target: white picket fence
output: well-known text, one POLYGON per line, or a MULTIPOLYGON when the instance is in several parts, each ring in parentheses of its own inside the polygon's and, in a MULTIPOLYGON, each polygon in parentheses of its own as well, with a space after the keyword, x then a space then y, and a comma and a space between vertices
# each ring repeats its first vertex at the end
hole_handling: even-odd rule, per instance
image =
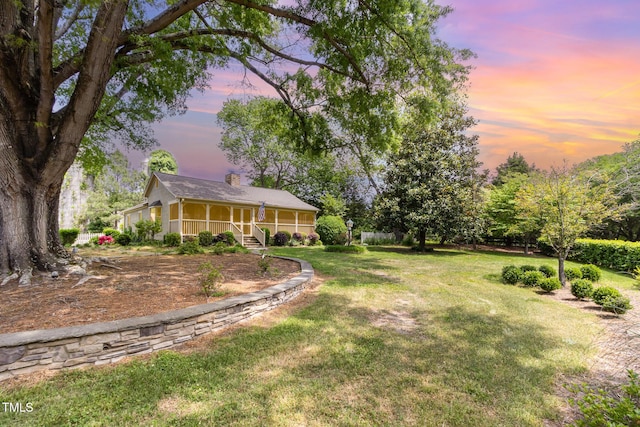
POLYGON ((73 245, 79 245, 83 244, 88 243, 90 239, 94 237, 98 237, 102 235, 102 233, 80 233, 75 241, 73 245))
POLYGON ((394 239, 394 241, 396 237, 394 233, 372 232, 362 232, 361 235, 361 242, 366 243, 368 239, 394 239))

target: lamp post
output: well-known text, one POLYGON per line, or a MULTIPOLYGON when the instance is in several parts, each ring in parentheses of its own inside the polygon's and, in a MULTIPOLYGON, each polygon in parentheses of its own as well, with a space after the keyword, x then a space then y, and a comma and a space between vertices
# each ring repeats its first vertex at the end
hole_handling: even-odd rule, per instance
POLYGON ((352 220, 350 218, 346 223, 346 224, 348 231, 348 245, 350 246, 352 238, 352 228, 354 224, 352 220))

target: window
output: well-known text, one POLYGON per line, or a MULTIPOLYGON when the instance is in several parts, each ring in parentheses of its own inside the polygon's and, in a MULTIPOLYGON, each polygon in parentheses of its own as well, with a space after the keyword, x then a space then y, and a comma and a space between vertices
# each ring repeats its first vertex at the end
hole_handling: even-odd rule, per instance
POLYGON ((298 216, 298 220, 299 224, 303 224, 312 225, 314 224, 315 217, 315 213, 305 212, 299 212, 298 216))
POLYGON ((276 214, 274 209, 265 209, 265 218, 263 222, 270 223, 275 223, 276 214))
POLYGON ((179 218, 179 216, 178 203, 172 203, 174 204, 170 204, 169 208, 170 212, 170 216, 169 219, 172 220, 178 220, 179 218))
POLYGON ((158 206, 156 207, 150 208, 150 217, 151 221, 162 220, 162 208, 158 206))
POLYGON ((183 219, 206 220, 206 205, 201 203, 183 203, 183 219))
POLYGON ((230 207, 228 206, 210 205, 210 220, 223 221, 229 221, 231 213, 230 212, 230 207))
POLYGON ((279 211, 278 214, 278 222, 280 223, 295 224, 295 212, 291 211, 279 211))

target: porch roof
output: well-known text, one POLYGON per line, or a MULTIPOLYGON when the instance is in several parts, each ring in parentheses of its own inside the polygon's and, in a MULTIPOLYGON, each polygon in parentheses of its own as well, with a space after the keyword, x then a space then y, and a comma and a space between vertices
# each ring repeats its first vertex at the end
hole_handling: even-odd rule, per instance
POLYGON ((158 179, 171 194, 177 198, 224 202, 233 204, 260 205, 264 202, 266 207, 272 207, 296 210, 318 211, 319 209, 301 200, 287 191, 240 185, 241 186, 233 186, 224 182, 220 182, 188 177, 154 172, 154 176, 158 179))

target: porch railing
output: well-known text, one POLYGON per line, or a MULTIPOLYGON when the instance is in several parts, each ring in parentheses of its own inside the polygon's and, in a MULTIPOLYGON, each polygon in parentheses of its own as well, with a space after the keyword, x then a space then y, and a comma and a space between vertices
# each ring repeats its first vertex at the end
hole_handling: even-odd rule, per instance
POLYGON ((259 241, 262 247, 266 247, 266 236, 264 231, 255 224, 253 226, 253 234, 255 238, 259 241))

